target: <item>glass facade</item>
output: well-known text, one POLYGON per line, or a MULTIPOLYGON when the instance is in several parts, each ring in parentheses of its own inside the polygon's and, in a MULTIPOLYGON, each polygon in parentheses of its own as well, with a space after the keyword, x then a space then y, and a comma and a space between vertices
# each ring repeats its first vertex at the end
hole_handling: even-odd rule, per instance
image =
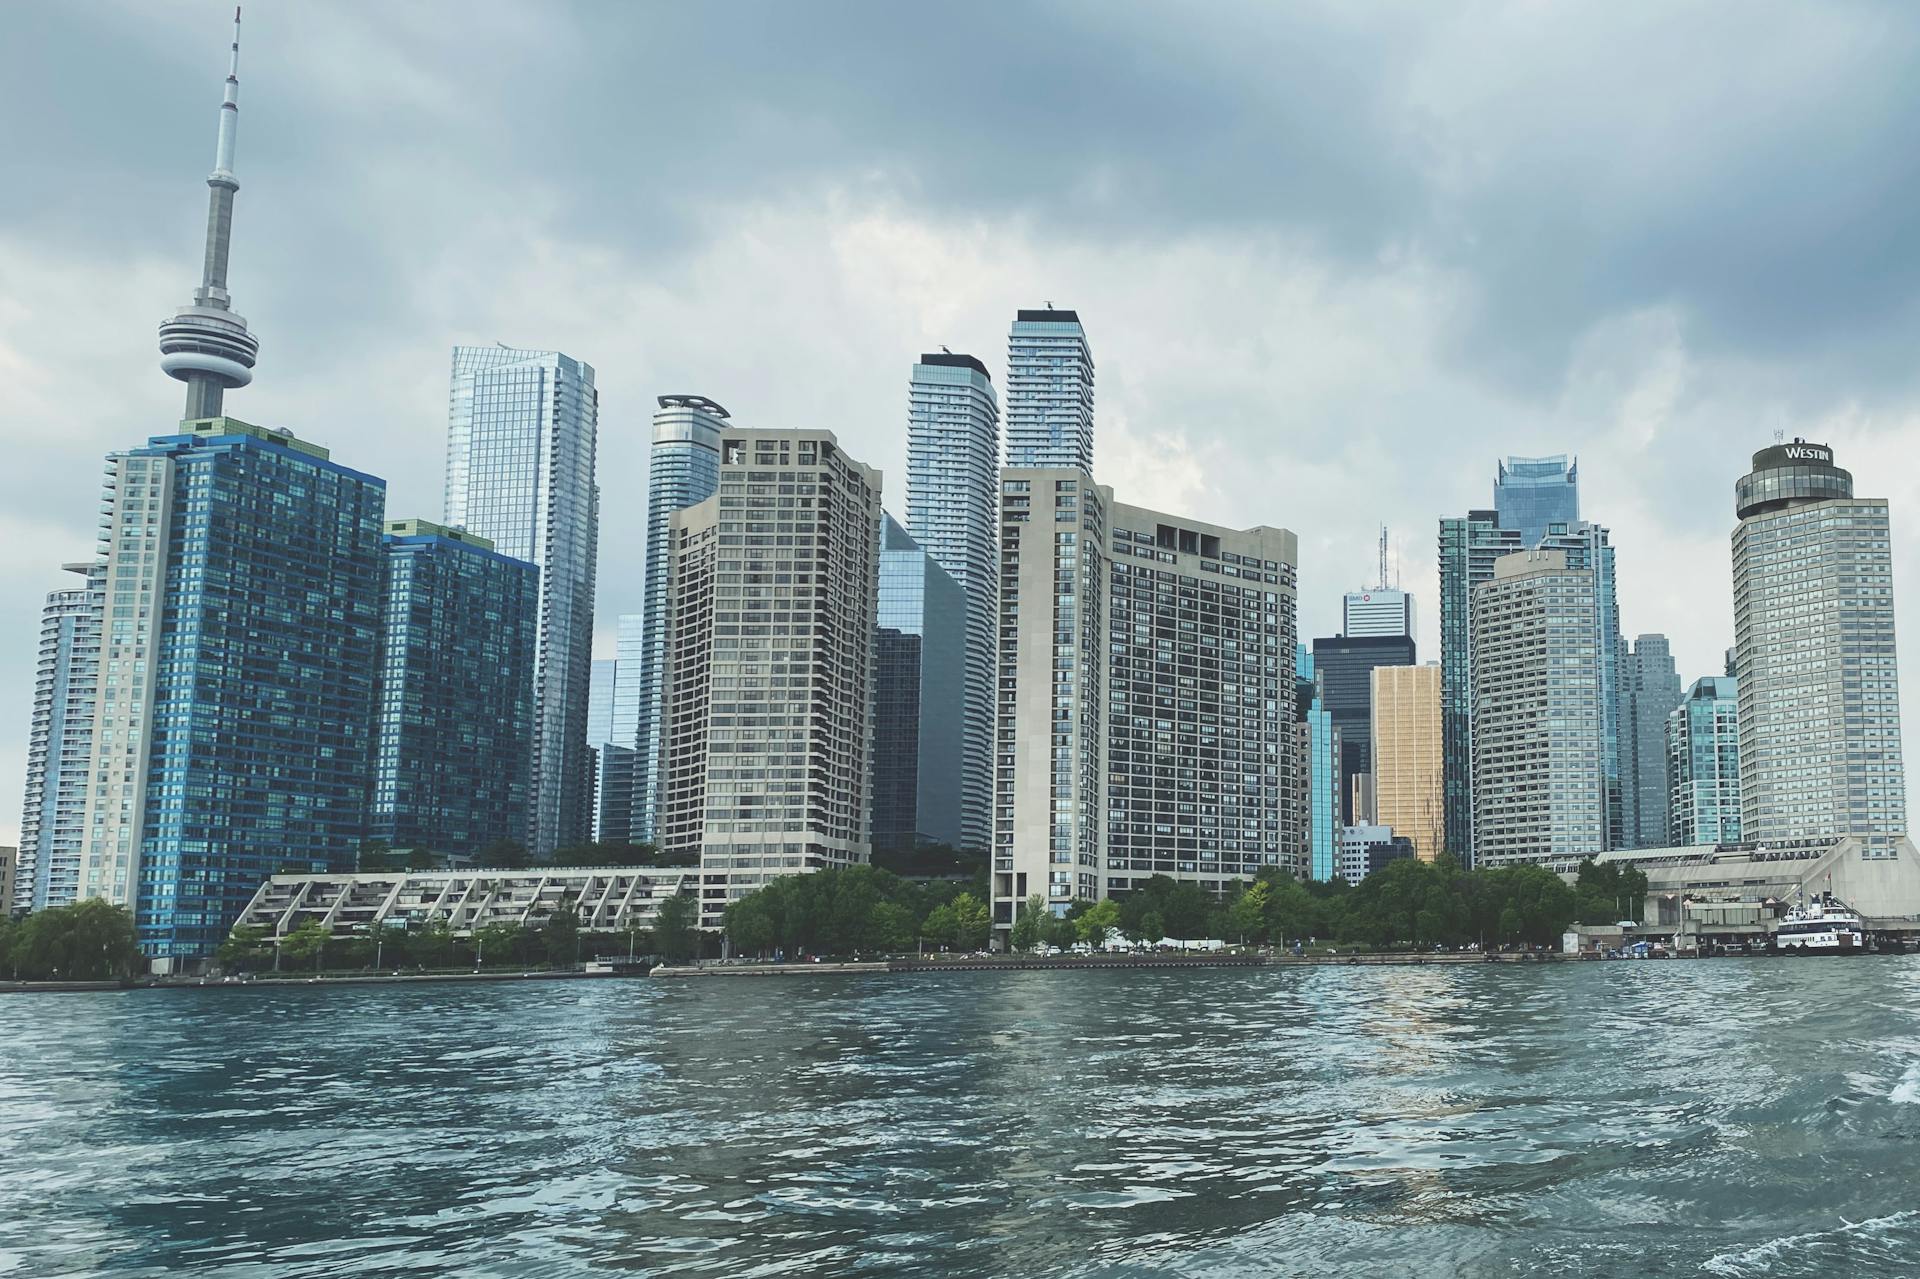
POLYGON ((206 954, 216 947, 264 877, 290 869, 322 872, 351 868, 366 832, 373 754, 373 689, 379 654, 381 551, 385 482, 332 462, 324 449, 232 419, 183 422, 181 432, 109 459, 102 548, 106 575, 99 697, 80 894, 133 904, 140 945, 156 962, 206 954))
POLYGON ((482 539, 419 520, 389 522, 382 544, 385 555, 385 612, 376 695, 376 745, 370 833, 393 847, 470 855, 499 839, 524 840, 529 802, 528 784, 533 725, 533 667, 538 635, 539 569, 529 562, 499 555, 482 539))
POLYGON ((587 733, 589 745, 596 747, 609 741, 617 740, 613 734, 613 704, 618 662, 614 659, 596 659, 591 664, 587 733))
POLYGON ((1334 637, 1313 639, 1314 663, 1324 706, 1340 736, 1340 824, 1355 825, 1354 778, 1371 774, 1372 698, 1372 670, 1381 666, 1409 666, 1415 664, 1415 641, 1409 636, 1334 637))
POLYGON ((1094 365, 1085 333, 1074 310, 1020 309, 1010 331, 1007 378, 1007 467, 1012 468, 1072 468, 1091 474, 1093 446, 1094 365))
POLYGON ((1445 847, 1465 864, 1471 863, 1473 840, 1472 819, 1471 670, 1471 592, 1476 585, 1492 579, 1494 563, 1500 556, 1522 550, 1520 530, 1502 528, 1496 511, 1478 510, 1461 517, 1441 518, 1438 547, 1443 716, 1445 847))
POLYGON ((1312 879, 1328 881, 1338 872, 1337 858, 1340 838, 1339 807, 1339 763, 1338 740, 1330 717, 1321 700, 1313 655, 1305 644, 1296 644, 1296 678, 1310 689, 1299 711, 1304 722, 1308 756, 1303 767, 1306 796, 1307 870, 1312 879))
POLYGON ((1737 679, 1729 675, 1697 679, 1668 717, 1666 728, 1670 798, 1668 845, 1741 843, 1738 701, 1737 679))
POLYGON ((1682 687, 1665 635, 1641 635, 1630 648, 1623 642, 1620 647, 1621 671, 1621 721, 1619 737, 1621 758, 1622 848, 1650 848, 1666 846, 1669 839, 1668 716, 1681 701, 1682 687))
POLYGON ((1494 495, 1499 528, 1518 530, 1524 549, 1534 549, 1554 523, 1572 525, 1580 520, 1577 464, 1563 455, 1536 458, 1510 457, 1499 464, 1494 495))
POLYGON ((1835 467, 1831 449, 1798 440, 1755 453, 1752 471, 1735 486, 1740 520, 1732 538, 1743 838, 1766 843, 1851 836, 1864 839, 1869 857, 1893 857, 1906 830, 1906 797, 1901 739, 1889 514, 1885 500, 1854 497, 1850 473, 1835 467))
POLYGON ((719 482, 721 433, 730 427, 727 410, 701 395, 658 396, 649 455, 646 559, 642 614, 620 619, 620 672, 615 695, 615 729, 638 754, 633 766, 635 793, 631 801, 631 841, 654 842, 658 836, 658 807, 660 802, 662 733, 670 619, 671 516, 714 496, 719 482))
POLYGON ((99 679, 99 647, 103 615, 104 575, 96 564, 67 565, 87 578, 86 587, 52 592, 45 598, 29 737, 27 778, 11 910, 24 912, 71 904, 77 897, 96 697, 99 679))
POLYGON ((540 615, 533 681, 535 722, 527 845, 538 857, 586 838, 590 829, 591 766, 586 752, 598 528, 598 492, 595 479, 598 407, 593 368, 560 352, 493 347, 455 347, 452 362, 444 524, 487 538, 501 554, 540 567, 540 615))
POLYGON ((1570 569, 1590 569, 1594 574, 1594 613, 1592 621, 1592 641, 1598 654, 1599 692, 1602 723, 1602 767, 1606 779, 1607 823, 1604 848, 1619 848, 1627 845, 1625 792, 1629 776, 1624 745, 1625 693, 1614 554, 1608 529, 1581 520, 1570 525, 1551 523, 1537 548, 1564 550, 1570 569))
POLYGON ((888 515, 883 518, 876 634, 872 837, 875 851, 910 850, 923 839, 960 847, 962 839, 962 795, 955 783, 965 763, 965 663, 967 600, 959 585, 888 515))
POLYGON ((957 773, 960 808, 960 845, 983 851, 991 841, 994 656, 999 580, 997 537, 999 430, 999 407, 985 367, 972 356, 942 352, 924 354, 911 371, 907 468, 907 531, 963 591, 965 602, 963 753, 957 773))

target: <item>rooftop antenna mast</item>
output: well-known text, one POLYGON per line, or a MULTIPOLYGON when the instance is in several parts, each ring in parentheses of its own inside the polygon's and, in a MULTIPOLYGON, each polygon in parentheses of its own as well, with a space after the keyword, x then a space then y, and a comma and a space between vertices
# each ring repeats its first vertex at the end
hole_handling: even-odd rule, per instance
POLYGON ((1380 526, 1378 546, 1378 589, 1384 590, 1388 588, 1389 583, 1388 572, 1388 529, 1384 523, 1380 526))

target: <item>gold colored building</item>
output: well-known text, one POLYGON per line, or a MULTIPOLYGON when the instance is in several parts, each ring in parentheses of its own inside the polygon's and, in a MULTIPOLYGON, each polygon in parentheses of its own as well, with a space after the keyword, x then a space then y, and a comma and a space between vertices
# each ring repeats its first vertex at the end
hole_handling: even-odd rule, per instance
POLYGON ((1423 666, 1380 666, 1371 671, 1373 797, 1374 821, 1411 840, 1420 861, 1433 861, 1443 847, 1445 833, 1441 666, 1431 664, 1423 666))

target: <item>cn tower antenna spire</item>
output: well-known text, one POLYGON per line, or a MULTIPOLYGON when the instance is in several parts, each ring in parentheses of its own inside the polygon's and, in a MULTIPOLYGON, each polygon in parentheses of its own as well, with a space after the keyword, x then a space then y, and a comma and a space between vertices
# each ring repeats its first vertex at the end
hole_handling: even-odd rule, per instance
POLYGON ((240 7, 236 7, 229 65, 220 111, 214 169, 207 179, 210 195, 202 281, 191 302, 159 327, 162 371, 187 384, 186 420, 221 416, 224 391, 250 383, 259 345, 241 316, 232 311, 227 281, 234 197, 240 185, 233 171, 238 117, 240 7))

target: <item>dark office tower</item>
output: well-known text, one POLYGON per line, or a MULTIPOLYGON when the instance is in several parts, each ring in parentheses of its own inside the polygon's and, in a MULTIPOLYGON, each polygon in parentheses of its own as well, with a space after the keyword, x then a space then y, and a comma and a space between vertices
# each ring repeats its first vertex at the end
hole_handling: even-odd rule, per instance
POLYGON ((1536 458, 1510 457, 1499 465, 1494 497, 1499 527, 1519 531, 1524 549, 1534 549, 1553 524, 1571 525, 1580 520, 1577 463, 1562 455, 1536 458))
POLYGON ((382 542, 385 559, 385 612, 376 693, 374 787, 370 815, 371 834, 393 847, 473 855, 498 840, 523 840, 529 804, 528 771, 533 729, 533 673, 538 631, 539 571, 532 563, 497 554, 486 539, 421 520, 388 520, 382 542))
POLYGON ((1621 644, 1621 716, 1620 733, 1623 848, 1664 847, 1670 834, 1667 729, 1668 718, 1684 697, 1667 638, 1660 634, 1640 635, 1631 648, 1621 644))
POLYGON ((923 841, 960 846, 964 817, 960 780, 965 767, 967 597, 958 585, 890 515, 883 517, 875 656, 872 841, 876 853, 910 852, 923 841))
POLYGON ((1375 667, 1414 665, 1416 656, 1414 639, 1406 636, 1335 637, 1313 640, 1314 668, 1322 690, 1322 699, 1333 727, 1341 733, 1340 787, 1341 825, 1355 825, 1354 778, 1371 773, 1371 673, 1375 667))
POLYGON ((1497 511, 1477 510, 1464 517, 1443 517, 1439 529, 1439 581, 1442 666, 1444 793, 1447 850, 1466 862, 1473 847, 1471 704, 1472 681, 1470 620, 1472 587, 1492 579, 1494 562, 1501 556, 1523 549, 1519 530, 1502 528, 1497 511))

